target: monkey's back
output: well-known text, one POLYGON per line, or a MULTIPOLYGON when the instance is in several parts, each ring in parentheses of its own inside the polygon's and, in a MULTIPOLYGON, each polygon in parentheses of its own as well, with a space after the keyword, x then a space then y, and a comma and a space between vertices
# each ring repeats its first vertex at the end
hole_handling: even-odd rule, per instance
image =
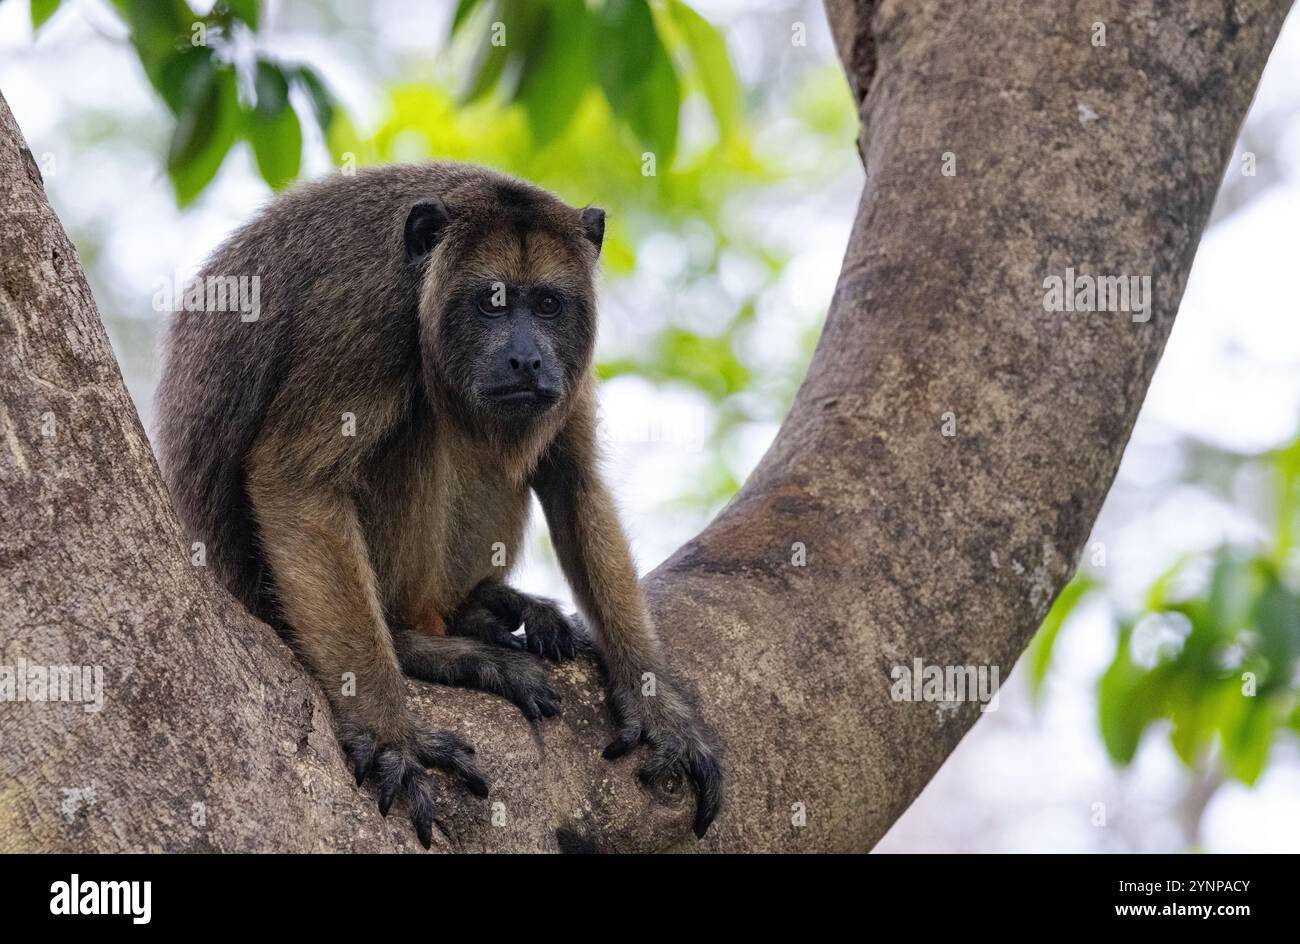
POLYGON ((260 547, 245 480, 245 460, 272 403, 283 397, 299 398, 304 416, 324 385, 352 384, 364 399, 367 385, 416 384, 419 274, 403 264, 403 222, 412 202, 436 194, 447 194, 506 177, 468 165, 435 163, 366 169, 353 176, 337 174, 298 187, 276 199, 225 241, 205 263, 197 278, 256 278, 260 305, 255 321, 239 311, 179 311, 173 314, 164 341, 164 369, 156 397, 157 441, 163 472, 187 536, 205 544, 208 563, 242 603, 263 619, 275 619, 273 590, 260 547))

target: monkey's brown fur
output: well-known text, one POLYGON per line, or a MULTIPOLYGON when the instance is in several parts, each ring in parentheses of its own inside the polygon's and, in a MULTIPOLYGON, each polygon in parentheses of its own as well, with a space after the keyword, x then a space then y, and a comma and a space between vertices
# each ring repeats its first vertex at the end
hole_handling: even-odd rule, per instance
POLYGON ((603 230, 603 212, 576 210, 529 184, 475 166, 430 164, 388 167, 326 178, 284 195, 217 249, 201 276, 259 276, 261 308, 253 321, 236 312, 178 312, 169 328, 166 365, 158 396, 159 442, 164 471, 181 519, 219 577, 256 615, 287 630, 329 697, 360 783, 371 772, 379 780, 381 809, 405 794, 421 841, 430 842, 434 807, 425 765, 455 771, 478 794, 487 792, 468 745, 454 734, 427 730, 404 706, 402 672, 431 681, 484 688, 514 700, 529 718, 555 713, 555 700, 537 656, 573 657, 579 637, 554 605, 508 588, 493 552, 513 564, 524 532, 532 488, 540 498, 562 566, 594 632, 619 730, 605 756, 613 758, 646 740, 654 751, 642 775, 653 782, 680 768, 698 787, 696 831, 701 836, 720 806, 721 771, 691 712, 669 680, 620 524, 598 472, 591 359, 595 336, 594 276, 603 230), (488 287, 501 288, 508 302, 485 301, 488 287), (644 673, 654 673, 653 695, 643 695, 644 673), (518 379, 518 386, 492 385, 503 376, 518 379), (525 640, 511 634, 523 620, 525 640))

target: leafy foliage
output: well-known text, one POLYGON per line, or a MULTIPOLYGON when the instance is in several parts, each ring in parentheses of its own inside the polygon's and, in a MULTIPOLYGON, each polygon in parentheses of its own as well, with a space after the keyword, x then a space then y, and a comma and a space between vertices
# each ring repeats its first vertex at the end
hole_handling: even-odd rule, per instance
MULTIPOLYGON (((1291 567, 1300 501, 1300 441, 1263 458, 1277 484, 1272 542, 1257 548, 1223 545, 1208 553, 1184 556, 1150 585, 1142 608, 1118 621, 1115 653, 1099 684, 1099 726, 1111 759, 1122 765, 1131 764, 1148 729, 1161 722, 1168 724, 1172 749, 1190 769, 1211 762, 1220 764, 1228 775, 1246 784, 1255 783, 1266 766, 1272 747, 1280 737, 1300 733, 1300 596, 1291 567)), ((1031 647, 1031 685, 1040 687, 1056 637, 1081 600, 1105 587, 1097 573, 1078 576, 1062 593, 1031 647)))
MULTIPOLYGON (((645 0, 609 0, 593 7, 581 0, 461 0, 452 19, 453 36, 476 47, 459 104, 471 104, 493 93, 522 106, 533 147, 544 148, 563 136, 579 115, 592 89, 600 91, 616 118, 659 163, 670 165, 677 152, 681 102, 692 89, 702 89, 722 136, 734 134, 740 123, 741 92, 721 33, 681 0, 653 7, 645 0)), ((190 205, 214 178, 237 139, 251 145, 260 174, 271 187, 279 189, 296 178, 302 163, 302 117, 290 91, 298 90, 325 137, 342 111, 323 79, 310 66, 239 55, 239 33, 255 34, 261 21, 261 0, 220 0, 202 17, 184 0, 113 0, 149 81, 173 113, 175 124, 166 162, 179 206, 190 205)), ((31 18, 36 29, 44 25, 59 7, 59 0, 31 0, 31 18)))
POLYGON ((1027 650, 1026 656, 1029 666, 1029 682, 1031 693, 1036 699, 1041 696, 1056 642, 1064 625, 1081 601, 1098 586, 1098 581, 1086 575, 1081 575, 1069 583, 1058 596, 1027 650))
MULTIPOLYGON (((165 163, 179 206, 188 206, 212 183, 235 143, 242 138, 251 146, 260 173, 270 186, 279 189, 296 179, 301 165, 303 144, 301 120, 290 92, 300 90, 323 134, 329 132, 337 106, 324 81, 307 65, 282 63, 261 56, 251 60, 238 54, 238 35, 259 29, 260 0, 219 0, 205 16, 197 15, 185 0, 113 0, 113 5, 129 29, 130 40, 149 81, 171 111, 174 123, 165 163)), ((33 26, 41 27, 59 7, 57 0, 33 0, 31 10, 33 26)))
POLYGON ((471 102, 494 91, 523 106, 533 139, 542 148, 563 135, 589 89, 598 89, 618 119, 659 162, 670 164, 677 150, 681 100, 692 83, 702 88, 722 135, 733 133, 740 119, 740 91, 723 38, 715 27, 680 0, 652 7, 646 0, 609 0, 593 7, 582 0, 461 0, 453 19, 453 36, 476 44, 478 53, 469 70, 462 100, 471 102))

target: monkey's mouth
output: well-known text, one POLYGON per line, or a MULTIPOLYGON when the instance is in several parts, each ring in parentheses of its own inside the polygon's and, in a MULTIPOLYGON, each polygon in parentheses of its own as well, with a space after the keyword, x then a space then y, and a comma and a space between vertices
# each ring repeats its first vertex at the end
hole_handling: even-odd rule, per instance
POLYGON ((515 410, 529 410, 540 411, 548 408, 559 399, 559 393, 551 388, 513 385, 492 388, 484 392, 484 397, 494 404, 515 410))

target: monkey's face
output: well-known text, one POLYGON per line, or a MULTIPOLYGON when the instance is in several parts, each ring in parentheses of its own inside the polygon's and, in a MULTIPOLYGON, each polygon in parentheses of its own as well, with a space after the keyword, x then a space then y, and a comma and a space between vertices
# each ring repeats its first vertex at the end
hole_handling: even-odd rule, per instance
POLYGON ((467 279, 445 311, 440 331, 444 349, 456 364, 450 374, 460 386, 459 392, 475 407, 505 419, 526 419, 547 413, 568 395, 589 365, 594 334, 591 313, 580 286, 569 285, 561 272, 548 277, 507 281, 504 277, 467 279))
MULTIPOLYGON (((564 403, 590 369, 595 338, 593 273, 603 232, 604 211, 572 209, 541 190, 501 187, 484 206, 481 200, 459 214, 456 207, 433 207, 434 225, 445 215, 431 259, 421 306, 421 332, 436 380, 462 413, 514 425, 540 419, 564 403)), ((412 210, 418 247, 422 222, 412 210)), ((408 247, 413 223, 408 219, 408 247)))

